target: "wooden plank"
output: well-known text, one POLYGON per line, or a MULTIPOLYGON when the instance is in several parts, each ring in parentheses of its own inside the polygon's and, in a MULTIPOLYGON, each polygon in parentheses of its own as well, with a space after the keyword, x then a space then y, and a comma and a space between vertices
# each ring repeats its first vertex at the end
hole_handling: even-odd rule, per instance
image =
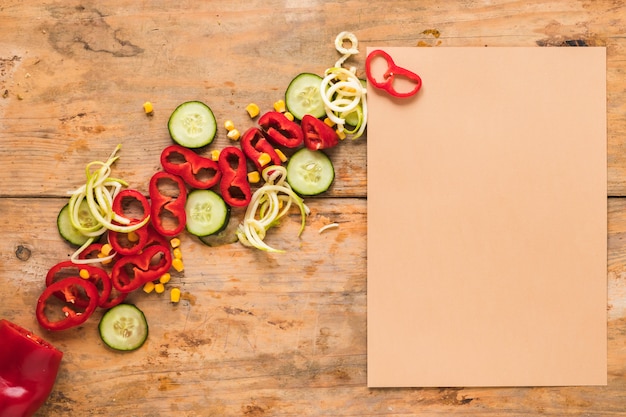
MULTIPOLYGON (((251 101, 268 110, 297 72, 322 72, 338 58, 332 43, 338 33, 347 29, 358 35, 360 50, 376 45, 436 47, 457 46, 607 46, 608 196, 626 195, 626 130, 625 3, 620 0, 482 1, 478 0, 424 1, 397 0, 312 2, 299 0, 275 1, 115 1, 102 4, 72 0, 42 3, 31 0, 4 0, 0 6, 0 182, 0 298, 0 315, 40 332, 32 312, 49 266, 68 257, 72 251, 58 236, 54 221, 69 192, 82 182, 85 163, 106 158, 119 142, 124 146, 114 172, 144 193, 150 176, 159 169, 159 153, 170 141, 165 127, 171 110, 185 99, 201 99, 210 104, 220 122, 232 118, 241 130, 254 124, 242 109, 251 101), (154 117, 146 117, 141 106, 148 99, 156 105, 154 117)), ((307 200, 312 210, 305 233, 298 239, 295 213, 268 237, 268 242, 291 250, 284 255, 269 255, 234 244, 212 249, 183 234, 186 272, 174 276, 171 284, 183 289, 183 302, 173 307, 164 296, 135 294, 130 298, 146 312, 152 330, 145 348, 125 355, 104 349, 96 332, 100 311, 81 328, 46 336, 66 354, 53 394, 37 416, 95 415, 278 416, 468 415, 475 416, 593 415, 622 415, 625 409, 626 361, 626 271, 626 202, 620 198, 609 198, 608 332, 609 383, 607 387, 366 389, 366 138, 345 142, 329 152, 337 169, 336 183, 325 196, 307 200), (317 233, 323 224, 338 222, 340 227, 317 233)), ((230 144, 222 129, 211 149, 230 144)), ((363 74, 364 55, 349 60, 363 74)), ((389 138, 389 152, 397 152, 393 139, 389 138)))

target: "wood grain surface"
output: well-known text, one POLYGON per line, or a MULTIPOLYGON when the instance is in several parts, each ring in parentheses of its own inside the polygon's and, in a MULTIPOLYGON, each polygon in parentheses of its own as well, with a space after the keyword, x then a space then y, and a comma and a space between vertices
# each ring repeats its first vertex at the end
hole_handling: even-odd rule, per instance
MULTIPOLYGON (((299 0, 272 1, 72 0, 3 0, 0 4, 0 308, 0 315, 42 335, 66 353, 55 389, 37 416, 440 416, 626 415, 626 200, 626 20, 626 4, 620 0, 509 1, 505 0, 339 1, 299 0), (311 209, 304 234, 297 238, 298 218, 295 212, 268 236, 268 243, 288 249, 287 254, 264 254, 236 243, 210 248, 187 234, 181 235, 186 271, 174 274, 171 284, 181 288, 184 300, 173 306, 165 295, 134 293, 130 300, 147 313, 151 336, 141 350, 122 354, 104 348, 97 331, 99 312, 80 328, 52 334, 41 331, 33 315, 47 269, 73 252, 58 236, 55 220, 70 191, 82 184, 86 162, 107 157, 119 142, 123 146, 114 173, 145 194, 150 176, 159 169, 159 152, 171 142, 166 127, 169 114, 180 102, 197 99, 208 103, 220 123, 229 118, 242 130, 254 124, 243 108, 252 101, 267 111, 283 95, 289 81, 301 71, 321 73, 339 58, 333 44, 335 36, 344 29, 356 33, 362 53, 347 62, 363 72, 366 46, 477 47, 518 46, 553 47, 607 47, 609 260, 608 276, 608 383, 607 387, 370 389, 366 388, 366 138, 344 142, 330 151, 338 176, 327 194, 306 200, 311 209), (152 118, 145 115, 141 105, 149 99, 156 108, 152 118), (319 233, 319 228, 335 221, 340 227, 319 233)), ((230 144, 222 128, 210 150, 230 144)), ((389 137, 389 152, 398 151, 389 137)))

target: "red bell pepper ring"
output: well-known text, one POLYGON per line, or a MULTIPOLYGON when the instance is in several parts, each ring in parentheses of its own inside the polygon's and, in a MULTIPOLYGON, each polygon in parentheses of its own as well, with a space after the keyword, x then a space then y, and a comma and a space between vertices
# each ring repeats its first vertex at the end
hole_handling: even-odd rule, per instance
POLYGON ((111 274, 112 283, 114 288, 120 292, 125 293, 131 292, 137 289, 147 282, 156 280, 162 275, 170 269, 172 262, 172 256, 169 248, 158 244, 146 247, 142 252, 136 255, 128 256, 120 258, 114 265, 111 274))
POLYGON ((130 233, 126 233, 109 230, 108 233, 108 241, 115 252, 120 255, 133 255, 140 252, 145 246, 149 238, 147 224, 132 232, 136 237, 136 240, 129 238, 130 233))
POLYGON ((172 145, 167 147, 162 151, 160 159, 163 169, 167 172, 180 176, 186 184, 193 188, 200 189, 208 189, 218 184, 220 179, 221 175, 217 162, 202 156, 191 150, 178 145, 172 145))
POLYGON ((149 193, 151 201, 151 224, 157 232, 164 236, 174 236, 179 234, 185 228, 186 222, 186 216, 185 207, 187 192, 184 181, 179 176, 166 172, 161 171, 156 173, 151 177, 149 185, 149 193), (167 182, 174 185, 176 189, 174 193, 165 193, 165 189, 160 187, 170 184, 163 184, 167 182))
MULTIPOLYGON (((98 306, 102 307, 107 301, 110 295, 112 287, 110 278, 108 273, 101 268, 88 264, 76 264, 69 260, 58 263, 48 270, 46 277, 46 286, 49 286, 56 282, 69 277, 78 277, 81 269, 86 270, 89 274, 89 278, 85 279, 92 283, 97 289, 99 294, 98 301, 98 306)), ((73 302, 77 307, 85 308, 92 301, 83 299, 83 295, 77 288, 73 288, 73 294, 75 298, 73 302)), ((62 296, 58 292, 56 296, 62 296)))
MULTIPOLYGON (((260 158, 263 153, 269 154, 270 162, 274 165, 281 165, 282 162, 271 143, 268 142, 263 132, 259 129, 255 127, 252 127, 243 134, 240 141, 241 143, 241 150, 255 165, 260 173, 267 164, 263 164, 260 162, 260 158)), ((222 165, 218 164, 222 170, 222 175, 225 175, 222 165)))
POLYGON ((56 331, 65 330, 82 324, 88 319, 98 306, 99 295, 98 290, 94 284, 87 280, 77 277, 70 277, 57 281, 46 287, 38 299, 36 309, 36 317, 40 325, 47 330, 56 331), (56 304, 64 304, 61 308, 61 319, 55 319, 51 320, 48 316, 46 305, 53 303, 52 298, 57 298, 56 293, 62 294, 64 298, 61 302, 57 301, 56 304), (77 299, 84 299, 85 295, 89 300, 88 305, 82 310, 76 304, 77 299), (78 297, 76 293, 84 293, 78 297))
POLYGON ((115 197, 112 204, 112 210, 117 214, 131 220, 131 224, 140 222, 150 215, 150 204, 145 196, 137 190, 131 189, 123 189, 115 197), (139 202, 142 213, 140 217, 134 216, 134 213, 126 213, 126 209, 130 207, 133 201, 139 202))
POLYGON ((64 354, 48 342, 22 327, 5 319, 0 319, 0 417, 32 417, 45 402, 53 389, 62 358, 64 354))
POLYGON ((339 143, 339 138, 335 130, 322 121, 307 113, 301 120, 301 126, 304 137, 304 143, 307 148, 311 150, 317 150, 330 148, 335 146, 339 143))
POLYGON ((222 178, 220 182, 220 192, 222 197, 228 205, 235 207, 243 207, 249 204, 251 197, 251 190, 247 175, 246 159, 244 154, 240 149, 230 146, 223 149, 220 153, 218 163, 222 172, 222 178))
POLYGON ((369 81, 374 87, 385 91, 394 97, 403 98, 409 97, 414 95, 422 88, 422 81, 420 76, 413 72, 397 65, 395 63, 389 54, 382 50, 374 50, 366 57, 366 74, 369 81), (379 56, 385 60, 387 68, 382 75, 382 80, 377 79, 372 68, 373 62, 379 56), (398 91, 394 83, 397 77, 409 81, 413 87, 407 91, 398 91))
POLYGON ((297 123, 288 119, 283 112, 271 111, 261 116, 258 122, 261 127, 265 130, 267 137, 272 143, 289 148, 295 148, 301 145, 303 141, 303 135, 302 130, 297 123))

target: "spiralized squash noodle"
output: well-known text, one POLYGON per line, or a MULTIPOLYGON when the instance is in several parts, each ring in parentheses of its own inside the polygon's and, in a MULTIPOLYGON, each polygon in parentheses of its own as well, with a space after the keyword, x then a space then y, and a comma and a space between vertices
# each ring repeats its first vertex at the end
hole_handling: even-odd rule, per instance
POLYGON ((308 208, 303 201, 291 188, 287 182, 287 172, 284 166, 273 165, 263 169, 262 176, 265 183, 254 192, 243 219, 237 230, 238 239, 244 245, 270 252, 285 252, 282 250, 269 246, 264 240, 268 230, 277 225, 282 217, 287 214, 293 204, 298 206, 301 216, 301 225, 298 236, 303 232, 306 222, 306 216, 309 212, 308 208))

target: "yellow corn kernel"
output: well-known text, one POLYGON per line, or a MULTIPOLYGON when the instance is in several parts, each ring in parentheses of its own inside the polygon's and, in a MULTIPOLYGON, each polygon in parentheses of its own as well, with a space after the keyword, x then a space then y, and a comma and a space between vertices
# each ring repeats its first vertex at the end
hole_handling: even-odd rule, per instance
POLYGON ((275 111, 283 113, 284 111, 285 113, 286 108, 284 100, 279 100, 275 102, 274 101, 273 107, 275 111))
POLYGON ((154 282, 150 281, 148 282, 146 282, 143 287, 143 291, 148 294, 155 290, 155 286, 154 282))
POLYGON ((170 240, 170 244, 172 248, 176 248, 180 246, 181 242, 179 238, 173 238, 170 240))
POLYGON ((233 129, 228 132, 227 135, 228 138, 234 141, 237 141, 240 137, 240 132, 236 129, 233 128, 233 129))
POLYGON ((213 161, 217 161, 219 160, 220 150, 212 150, 211 153, 211 158, 213 161))
POLYGON ((79 272, 79 276, 84 279, 89 279, 90 277, 90 276, 89 272, 85 269, 80 269, 79 272))
POLYGON ((225 129, 228 131, 230 131, 234 129, 235 127, 234 122, 231 120, 226 120, 224 124, 225 129))
POLYGON ((277 149, 274 149, 276 153, 279 157, 282 162, 286 162, 287 161, 287 157, 286 156, 280 149, 276 148, 277 149))
POLYGON ((127 234, 127 238, 129 242, 137 242, 139 239, 139 235, 134 231, 132 231, 127 234))
POLYGON ((344 140, 346 137, 346 135, 344 131, 342 130, 337 129, 336 132, 340 140, 344 140))
POLYGON ((182 252, 180 248, 174 248, 173 251, 173 255, 174 259, 182 259, 182 252))
POLYGON ((258 105, 254 103, 250 103, 245 108, 251 118, 257 117, 260 111, 260 110, 258 105))
POLYGON ((151 102, 148 101, 143 104, 143 108, 146 114, 150 114, 153 113, 153 106, 151 102))
POLYGON ((252 171, 247 174, 248 180, 251 183, 258 183, 260 180, 260 175, 258 171, 252 171))
POLYGON ((285 111, 287 112, 284 112, 285 117, 289 120, 292 121, 294 121, 295 118, 292 113, 285 111))
POLYGON ((266 165, 272 160, 270 155, 267 153, 264 152, 259 156, 258 161, 261 166, 265 166, 266 165))
POLYGON ((105 257, 106 256, 110 255, 113 248, 112 247, 108 242, 101 247, 101 255, 102 253, 105 257))
POLYGON ((171 274, 169 273, 165 273, 159 278, 159 282, 162 284, 165 284, 169 282, 171 279, 171 274))
POLYGON ((179 302, 181 297, 181 293, 180 289, 175 287, 170 290, 170 301, 173 303, 177 303, 179 302))
POLYGON ((154 284, 154 289, 156 293, 160 294, 164 292, 165 290, 164 284, 163 284, 159 282, 159 283, 154 284))
POLYGON ((184 270, 184 265, 182 259, 180 259, 176 258, 172 260, 172 266, 176 271, 181 272, 184 270))
POLYGON ((335 126, 335 122, 334 122, 329 118, 325 118, 324 121, 324 123, 331 127, 334 127, 335 126))

